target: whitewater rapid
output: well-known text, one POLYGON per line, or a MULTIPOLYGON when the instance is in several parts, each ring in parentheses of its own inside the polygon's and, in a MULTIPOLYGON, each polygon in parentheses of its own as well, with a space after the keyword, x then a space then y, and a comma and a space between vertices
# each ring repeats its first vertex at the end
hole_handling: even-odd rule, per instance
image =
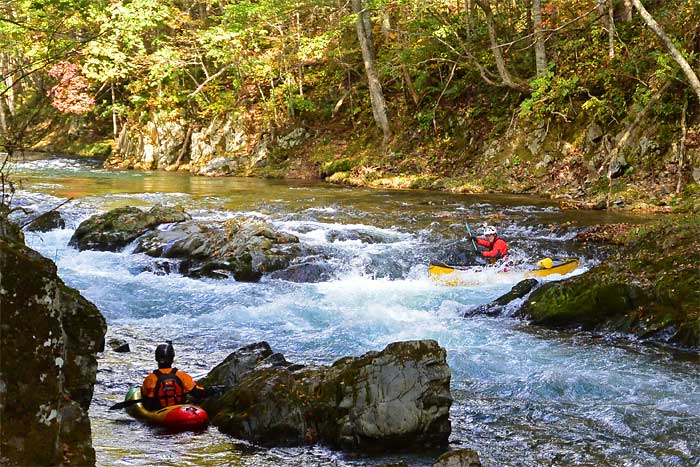
POLYGON ((169 338, 175 342, 177 366, 201 377, 239 346, 264 340, 294 363, 327 364, 348 355, 359 355, 399 340, 434 339, 447 349, 452 376, 452 446, 476 449, 485 466, 568 466, 572 465, 629 466, 696 466, 700 460, 700 379, 697 361, 632 341, 610 341, 593 336, 536 329, 512 318, 462 317, 465 310, 497 298, 523 278, 521 272, 475 274, 467 287, 443 287, 429 280, 426 265, 431 259, 472 259, 472 246, 465 241, 464 220, 475 224, 486 218, 498 225, 523 264, 543 255, 577 255, 583 259, 577 275, 599 260, 595 253, 574 245, 574 229, 559 228, 572 220, 550 204, 525 198, 473 197, 417 192, 375 192, 318 185, 231 179, 206 180, 176 174, 128 172, 111 174, 96 166, 70 160, 28 162, 16 172, 28 180, 16 199, 38 212, 77 196, 61 210, 68 227, 41 234, 26 233, 27 244, 56 262, 61 278, 98 306, 109 324, 108 336, 128 340, 133 352, 120 355, 107 349, 99 358, 98 380, 91 410, 94 444, 99 465, 267 465, 318 466, 372 465, 401 458, 411 465, 430 465, 439 452, 373 457, 349 455, 318 446, 264 450, 231 439, 210 428, 206 433, 167 435, 106 409, 153 369, 152 352, 156 345, 169 338), (335 273, 330 280, 316 283, 294 283, 265 277, 257 284, 156 274, 144 267, 156 260, 127 250, 119 252, 76 251, 67 244, 79 223, 94 214, 125 205, 147 207, 157 203, 182 206, 200 222, 242 217, 259 217, 321 251, 335 273))

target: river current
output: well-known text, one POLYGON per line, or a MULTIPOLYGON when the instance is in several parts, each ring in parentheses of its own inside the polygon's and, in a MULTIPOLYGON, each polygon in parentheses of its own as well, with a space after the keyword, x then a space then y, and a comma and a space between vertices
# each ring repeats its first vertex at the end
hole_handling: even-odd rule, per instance
POLYGON ((451 447, 476 449, 484 466, 697 466, 700 462, 700 368, 697 356, 683 356, 633 341, 536 329, 514 318, 462 317, 464 311, 508 292, 523 276, 522 271, 476 273, 462 288, 437 285, 429 280, 426 267, 429 261, 472 262, 474 250, 466 238, 465 222, 475 230, 485 222, 495 224, 510 244, 513 258, 524 266, 544 256, 577 256, 583 259, 577 275, 601 260, 600 253, 573 242, 577 229, 599 222, 646 222, 645 217, 597 212, 564 212, 546 200, 529 197, 485 195, 473 196, 417 191, 383 191, 332 186, 324 184, 223 177, 207 178, 164 172, 110 172, 89 161, 64 158, 40 158, 17 162, 12 176, 17 188, 12 204, 42 212, 70 199, 60 210, 67 222, 66 228, 40 234, 27 233, 27 244, 56 262, 61 278, 98 306, 108 322, 108 336, 127 339, 132 351, 123 355, 107 349, 99 357, 98 379, 90 412, 98 466, 371 466, 400 459, 413 466, 430 466, 440 452, 426 452, 377 457, 334 451, 322 446, 263 449, 221 434, 213 427, 202 433, 167 434, 108 409, 154 368, 153 349, 167 338, 175 342, 176 366, 200 378, 239 346, 264 340, 294 363, 329 364, 342 357, 382 349, 394 340, 434 339, 447 349, 452 376, 451 447), (92 215, 120 206, 148 207, 156 204, 181 205, 197 220, 217 220, 245 216, 261 218, 319 250, 334 269, 332 279, 317 283, 295 283, 266 278, 258 283, 241 283, 231 280, 200 280, 148 272, 152 258, 129 252, 80 252, 66 245, 79 223, 92 215))

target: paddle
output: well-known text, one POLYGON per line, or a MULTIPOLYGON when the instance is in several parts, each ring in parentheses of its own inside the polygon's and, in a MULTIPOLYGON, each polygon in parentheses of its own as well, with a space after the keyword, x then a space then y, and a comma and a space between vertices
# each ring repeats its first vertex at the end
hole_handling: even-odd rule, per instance
MULTIPOLYGON (((146 402, 152 400, 159 399, 155 397, 144 397, 144 398, 128 400, 115 404, 108 409, 111 410, 118 410, 123 409, 129 407, 138 403, 146 402)), ((204 389, 203 398, 222 393, 231 388, 231 386, 225 386, 214 386, 204 389)), ((161 399, 165 399, 165 397, 161 397, 161 399)))
POLYGON ((478 249, 475 242, 474 243, 473 235, 472 235, 470 227, 468 223, 465 223, 467 231, 469 235, 474 248, 477 253, 478 253, 478 249))

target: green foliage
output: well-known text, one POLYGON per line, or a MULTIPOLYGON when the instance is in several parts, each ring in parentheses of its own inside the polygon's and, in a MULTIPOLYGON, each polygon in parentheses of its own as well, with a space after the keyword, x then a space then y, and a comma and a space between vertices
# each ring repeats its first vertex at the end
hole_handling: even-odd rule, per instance
MULTIPOLYGON (((337 125, 364 136, 373 124, 366 74, 356 35, 356 17, 347 5, 328 0, 236 0, 202 4, 184 0, 17 0, 8 4, 5 17, 22 19, 14 22, 0 21, 0 37, 16 70, 48 65, 52 58, 68 54, 81 66, 98 104, 90 117, 111 129, 112 111, 132 122, 145 122, 157 115, 202 122, 237 112, 249 114, 256 131, 303 124, 335 130, 337 125), (114 89, 116 102, 112 103, 110 91, 114 89)), ((501 134, 512 125, 514 111, 523 119, 542 121, 588 119, 598 121, 603 126, 617 124, 650 101, 652 93, 669 81, 675 86, 652 111, 663 121, 672 121, 680 116, 679 91, 684 79, 676 64, 636 16, 632 22, 616 21, 615 58, 608 57, 607 28, 595 14, 585 15, 596 2, 544 1, 544 26, 552 32, 546 43, 549 70, 543 76, 535 77, 528 2, 510 2, 507 7, 492 2, 494 25, 507 70, 518 83, 531 83, 529 96, 506 86, 499 77, 483 9, 477 7, 467 19, 463 4, 441 0, 365 0, 373 23, 375 62, 396 134, 396 151, 407 155, 400 162, 408 161, 419 147, 433 147, 448 151, 469 145, 470 155, 485 138, 501 134)), ((693 32, 700 21, 700 8, 690 0, 671 0, 647 6, 696 70, 697 60, 693 32)), ((5 115, 29 116, 33 107, 45 105, 46 88, 54 84, 42 72, 12 98, 17 108, 5 115)), ((426 165, 443 164, 440 156, 431 162, 426 155, 426 165)), ((6 79, 0 85, 0 92, 8 92, 6 79)), ((4 78, 13 71, 3 69, 4 78)))

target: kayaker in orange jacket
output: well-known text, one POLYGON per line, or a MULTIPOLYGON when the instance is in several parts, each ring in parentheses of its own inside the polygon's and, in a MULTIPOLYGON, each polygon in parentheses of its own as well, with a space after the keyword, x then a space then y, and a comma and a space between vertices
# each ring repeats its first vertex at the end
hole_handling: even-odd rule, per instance
POLYGON ((172 367, 175 355, 172 343, 168 342, 157 347, 155 351, 155 359, 158 363, 158 369, 149 374, 145 379, 141 388, 141 396, 148 399, 144 404, 145 408, 152 411, 172 405, 185 403, 186 394, 191 394, 196 398, 202 398, 206 394, 203 388, 194 382, 191 376, 185 372, 172 367))
POLYGON ((492 264, 499 260, 507 258, 508 252, 508 246, 506 242, 498 236, 496 228, 492 226, 485 226, 483 234, 484 238, 471 237, 471 239, 477 242, 481 246, 482 246, 488 249, 480 254, 485 258, 492 264))

